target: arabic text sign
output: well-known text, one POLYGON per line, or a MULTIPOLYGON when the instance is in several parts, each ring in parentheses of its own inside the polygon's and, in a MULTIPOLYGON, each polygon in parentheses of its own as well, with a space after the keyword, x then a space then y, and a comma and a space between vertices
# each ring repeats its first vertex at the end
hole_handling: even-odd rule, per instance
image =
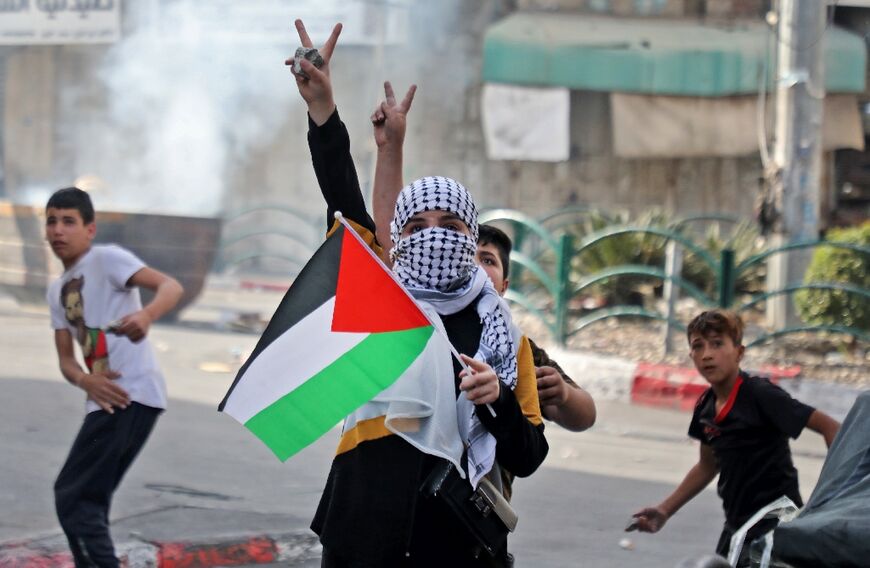
POLYGON ((89 43, 112 43, 120 38, 120 22, 121 0, 0 0, 0 45, 78 44, 89 43))

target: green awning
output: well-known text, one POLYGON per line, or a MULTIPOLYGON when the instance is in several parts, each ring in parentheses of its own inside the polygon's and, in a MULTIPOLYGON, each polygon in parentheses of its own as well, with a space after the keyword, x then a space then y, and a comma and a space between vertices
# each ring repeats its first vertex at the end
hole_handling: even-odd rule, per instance
MULTIPOLYGON (((726 26, 705 25, 694 21, 606 18, 564 13, 519 13, 512 15, 492 25, 485 35, 483 51, 483 81, 490 82, 539 86, 558 86, 581 90, 696 96, 727 96, 757 92, 770 34, 763 22, 726 26)), ((861 37, 839 28, 829 26, 824 35, 826 91, 842 93, 864 92, 866 48, 861 37)), ((768 79, 772 76, 772 63, 768 68, 768 79)))

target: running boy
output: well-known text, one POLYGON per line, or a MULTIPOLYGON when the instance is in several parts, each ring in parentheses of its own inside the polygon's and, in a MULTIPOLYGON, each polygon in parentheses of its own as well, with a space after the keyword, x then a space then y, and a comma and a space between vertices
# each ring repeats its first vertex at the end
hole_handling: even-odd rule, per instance
POLYGON ((50 285, 47 295, 61 372, 69 382, 85 391, 87 415, 54 486, 57 515, 70 545, 76 566, 115 567, 119 565, 109 533, 108 517, 113 493, 149 435, 159 414, 166 405, 165 384, 146 336, 152 323, 174 307, 182 295, 182 287, 176 280, 145 265, 131 253, 115 245, 92 245, 96 232, 95 213, 89 195, 78 188, 72 187, 55 191, 46 204, 46 239, 64 267, 64 273, 50 285), (137 287, 143 287, 156 291, 154 299, 143 309, 137 287), (81 367, 74 355, 74 339, 80 346, 87 369, 81 367))
MULTIPOLYGON (((731 311, 715 309, 701 313, 688 325, 687 334, 691 357, 696 368, 710 385, 697 402, 689 427, 689 435, 701 441, 699 461, 690 470, 675 491, 657 506, 643 509, 634 514, 637 530, 653 533, 659 531, 671 516, 709 484, 719 473, 718 494, 722 498, 726 521, 715 552, 727 557, 732 534, 759 509, 782 495, 788 496, 798 507, 803 505, 799 492, 797 472, 792 462, 788 438, 797 438, 805 427, 821 434, 829 448, 839 428, 839 423, 824 413, 794 399, 782 389, 765 379, 749 375, 738 368, 745 349, 742 344, 743 322, 731 311)), ((747 535, 747 543, 773 527, 760 525, 747 535)))

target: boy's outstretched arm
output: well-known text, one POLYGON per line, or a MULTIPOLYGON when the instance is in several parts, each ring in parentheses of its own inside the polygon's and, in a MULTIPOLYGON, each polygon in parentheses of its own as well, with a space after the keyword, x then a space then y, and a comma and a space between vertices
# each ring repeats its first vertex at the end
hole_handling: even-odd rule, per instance
POLYGON ((697 464, 691 468, 674 492, 657 506, 645 508, 634 514, 635 523, 626 529, 654 533, 659 531, 670 517, 708 485, 716 476, 718 472, 714 455, 711 446, 701 443, 699 460, 697 464))
POLYGON ((818 410, 814 410, 810 416, 807 423, 808 428, 822 435, 829 449, 840 428, 840 423, 828 415, 818 410))
POLYGON ((97 403, 103 410, 110 414, 114 414, 114 407, 125 408, 130 404, 129 394, 113 381, 121 376, 115 371, 88 373, 82 369, 74 355, 73 339, 71 333, 65 329, 55 330, 55 343, 61 372, 69 382, 85 391, 90 399, 97 403))
POLYGON ((391 247, 390 228, 398 195, 404 185, 402 177, 403 159, 403 146, 406 129, 406 117, 411 107, 416 90, 416 85, 411 85, 402 102, 397 102, 391 83, 388 81, 384 83, 385 99, 375 110, 371 117, 373 132, 377 148, 377 156, 373 192, 373 205, 374 219, 377 230, 376 236, 383 249, 384 260, 389 264, 389 251, 391 247))
POLYGON ((161 272, 149 267, 144 267, 136 272, 127 282, 127 286, 145 288, 155 292, 153 299, 139 311, 122 318, 116 333, 127 336, 131 341, 137 342, 142 340, 147 334, 152 322, 156 321, 176 306, 183 293, 183 288, 177 280, 161 272))

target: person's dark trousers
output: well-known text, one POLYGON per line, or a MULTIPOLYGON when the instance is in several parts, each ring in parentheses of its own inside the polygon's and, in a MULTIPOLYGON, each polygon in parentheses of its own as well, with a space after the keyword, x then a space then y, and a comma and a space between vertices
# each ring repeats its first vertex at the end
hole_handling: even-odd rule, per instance
POLYGON ((119 567, 109 532, 109 513, 112 495, 129 467, 147 439, 161 410, 133 402, 125 409, 115 409, 114 415, 100 410, 87 415, 54 486, 56 511, 62 528, 67 536, 76 567, 119 567))

